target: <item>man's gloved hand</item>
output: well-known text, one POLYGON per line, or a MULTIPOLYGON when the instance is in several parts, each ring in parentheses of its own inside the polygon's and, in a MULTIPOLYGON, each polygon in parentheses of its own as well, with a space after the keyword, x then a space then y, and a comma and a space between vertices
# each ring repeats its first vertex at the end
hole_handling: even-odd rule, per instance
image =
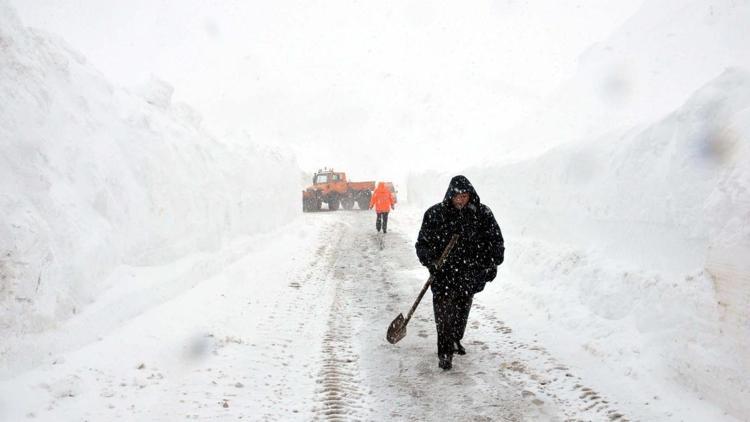
POLYGON ((441 273, 441 269, 438 269, 435 263, 428 265, 428 270, 431 276, 435 276, 436 277, 441 273))
POLYGON ((484 282, 490 282, 494 280, 496 278, 497 274, 497 268, 496 266, 492 266, 481 271, 481 278, 482 278, 484 282))

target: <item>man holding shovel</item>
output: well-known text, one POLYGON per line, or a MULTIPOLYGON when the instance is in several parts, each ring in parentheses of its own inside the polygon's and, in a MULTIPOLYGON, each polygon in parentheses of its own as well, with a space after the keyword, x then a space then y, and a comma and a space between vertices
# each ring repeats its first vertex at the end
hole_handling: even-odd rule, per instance
POLYGON ((494 279, 497 273, 497 268, 504 260, 504 240, 499 226, 490 209, 482 203, 473 186, 466 177, 460 175, 452 178, 443 201, 429 208, 424 215, 416 246, 416 252, 421 263, 429 269, 432 281, 433 304, 437 333, 439 367, 445 370, 451 369, 454 352, 460 355, 467 353, 460 342, 464 334, 474 294, 483 290, 485 283, 494 279), (443 262, 439 262, 441 255, 456 234, 457 238, 443 262))

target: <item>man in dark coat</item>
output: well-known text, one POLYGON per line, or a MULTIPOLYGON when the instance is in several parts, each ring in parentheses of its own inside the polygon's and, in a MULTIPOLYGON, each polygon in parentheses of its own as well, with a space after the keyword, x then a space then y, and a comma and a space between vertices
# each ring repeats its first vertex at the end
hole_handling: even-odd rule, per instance
POLYGON ((439 367, 445 370, 451 369, 454 352, 462 355, 466 353, 460 342, 464 334, 474 294, 483 290, 485 283, 494 279, 497 273, 497 268, 504 260, 504 240, 499 226, 490 209, 482 203, 473 186, 466 177, 460 175, 452 178, 443 201, 429 208, 424 215, 416 246, 416 252, 421 263, 428 268, 434 279, 431 286, 437 334, 439 367), (454 234, 459 234, 458 241, 440 269, 435 268, 437 261, 454 234))

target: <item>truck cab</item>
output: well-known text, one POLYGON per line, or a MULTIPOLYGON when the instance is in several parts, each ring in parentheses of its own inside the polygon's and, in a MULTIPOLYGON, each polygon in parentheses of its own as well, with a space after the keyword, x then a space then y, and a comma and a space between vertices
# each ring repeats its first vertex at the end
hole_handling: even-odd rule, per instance
POLYGON ((346 177, 345 173, 341 172, 331 172, 333 171, 320 172, 320 171, 314 174, 313 181, 313 185, 318 185, 346 181, 346 177))

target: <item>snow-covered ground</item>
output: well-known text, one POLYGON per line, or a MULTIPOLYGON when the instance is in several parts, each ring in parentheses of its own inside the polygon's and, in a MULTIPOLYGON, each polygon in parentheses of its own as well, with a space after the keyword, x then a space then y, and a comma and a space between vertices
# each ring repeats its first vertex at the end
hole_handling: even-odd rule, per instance
POLYGON ((457 358, 452 372, 438 370, 429 293, 411 323, 408 337, 394 347, 383 339, 389 321, 407 310, 426 277, 412 250, 423 209, 441 199, 452 173, 441 171, 411 175, 404 201, 392 215, 384 249, 379 249, 371 212, 348 211, 301 214, 298 188, 307 179, 289 151, 261 149, 246 140, 213 138, 193 108, 172 101, 172 87, 157 79, 129 91, 110 84, 76 51, 52 35, 24 27, 4 1, 0 0, 0 377, 0 420, 154 420, 199 419, 306 420, 747 420, 750 414, 750 233, 750 50, 742 37, 750 10, 748 2, 649 2, 614 35, 582 56, 580 73, 543 109, 511 134, 537 147, 512 152, 520 161, 509 162, 506 148, 485 145, 485 166, 463 169, 499 220, 507 241, 507 255, 497 280, 476 298, 466 340, 469 355, 457 358), (552 144, 562 144, 539 155, 530 152, 552 144))
POLYGON ((223 419, 278 420, 342 419, 351 420, 452 420, 467 417, 477 420, 512 420, 615 419, 628 417, 614 397, 594 390, 574 371, 550 354, 536 338, 520 339, 503 319, 508 305, 502 284, 493 284, 477 298, 465 343, 469 354, 456 358, 454 370, 447 374, 437 367, 435 336, 429 293, 410 324, 408 336, 395 347, 384 340, 389 320, 408 309, 427 274, 414 258, 413 242, 422 210, 407 208, 393 213, 384 249, 379 247, 372 213, 359 211, 309 214, 272 233, 239 239, 224 251, 190 256, 172 264, 123 270, 119 276, 132 279, 140 288, 119 285, 52 333, 68 343, 52 340, 41 334, 30 334, 25 350, 42 356, 33 369, 27 370, 24 353, 11 355, 13 367, 25 369, 0 381, 0 416, 5 420, 128 420, 223 419), (139 306, 138 299, 176 274, 200 276, 201 281, 172 295, 165 292, 134 315, 124 313, 139 306), (223 262, 222 270, 214 274, 204 269, 223 262))
MULTIPOLYGON (((733 420, 717 406, 700 401, 673 385, 653 384, 646 370, 634 367, 625 375, 592 357, 568 352, 590 332, 560 329, 553 319, 539 318, 537 308, 546 298, 524 284, 539 284, 516 268, 524 246, 516 245, 498 279, 476 298, 465 341, 469 354, 455 358, 453 371, 445 373, 437 367, 435 333, 429 292, 410 323, 407 337, 394 346, 384 340, 387 323, 410 306, 427 275, 414 258, 414 240, 423 210, 401 206, 392 214, 384 250, 379 247, 372 213, 357 211, 312 213, 268 234, 240 238, 225 250, 209 254, 197 254, 168 265, 125 269, 118 276, 132 279, 140 288, 118 286, 49 335, 31 334, 10 363, 22 371, 5 375, 0 383, 0 416, 8 420, 152 420, 197 419, 303 420, 322 419, 369 420, 569 420, 733 420), (188 288, 161 294, 145 307, 136 300, 176 274, 191 275, 201 280, 188 288), (41 356, 32 370, 25 363, 26 352, 41 356), (216 274, 205 270, 223 264, 216 274), (140 306, 136 315, 126 313, 140 306)), ((580 312, 581 306, 571 302, 568 314, 580 312)), ((606 335, 607 327, 591 324, 606 335)), ((626 354, 641 346, 634 343, 626 354)), ((622 357, 612 362, 616 369, 622 357)))

